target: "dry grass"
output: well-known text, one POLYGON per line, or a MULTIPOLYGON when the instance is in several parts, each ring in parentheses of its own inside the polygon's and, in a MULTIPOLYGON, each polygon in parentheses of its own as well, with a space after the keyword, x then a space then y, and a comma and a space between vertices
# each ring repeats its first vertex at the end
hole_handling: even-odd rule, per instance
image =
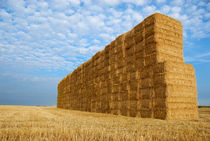
POLYGON ((41 107, 19 106, 0 106, 0 140, 46 140, 54 140, 52 141, 61 140, 71 140, 75 141, 80 140, 115 140, 119 141, 126 140, 171 140, 210 140, 210 108, 199 108, 200 118, 198 121, 169 121, 154 119, 146 119, 111 115, 107 114, 93 113, 77 111, 72 111, 68 110, 58 109, 54 107, 41 107))

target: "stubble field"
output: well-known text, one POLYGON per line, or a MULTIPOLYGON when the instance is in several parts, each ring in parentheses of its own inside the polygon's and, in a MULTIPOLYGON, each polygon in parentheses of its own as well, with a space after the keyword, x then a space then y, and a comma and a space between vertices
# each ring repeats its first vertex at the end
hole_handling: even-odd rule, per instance
POLYGON ((210 140, 210 108, 199 108, 199 113, 200 119, 197 121, 180 121, 170 120, 168 121, 164 120, 119 116, 107 114, 93 113, 59 109, 52 107, 21 106, 0 106, 0 141, 11 140, 20 141, 31 140, 42 140, 63 141, 67 140, 78 141, 83 140, 87 141, 100 140, 112 140, 116 141, 131 140, 131 141, 136 140, 144 141, 153 140, 191 140, 202 140, 206 141, 210 140))

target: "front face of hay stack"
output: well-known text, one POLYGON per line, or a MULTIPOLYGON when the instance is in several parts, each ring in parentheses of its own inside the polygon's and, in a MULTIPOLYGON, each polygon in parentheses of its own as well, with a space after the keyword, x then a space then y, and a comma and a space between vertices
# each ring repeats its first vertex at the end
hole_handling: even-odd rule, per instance
POLYGON ((148 17, 142 22, 137 25, 130 31, 119 36, 102 50, 94 55, 91 59, 80 66, 70 74, 63 79, 58 85, 58 93, 57 106, 61 108, 97 112, 117 114, 128 116, 135 116, 148 118, 171 119, 198 119, 197 104, 197 95, 195 74, 192 65, 184 63, 183 56, 182 24, 178 21, 174 19, 164 15, 156 13, 148 17))
MULTIPOLYGON (((156 14, 151 17, 151 24, 154 24, 153 28, 154 34, 153 39, 155 46, 155 51, 156 60, 153 66, 153 85, 154 91, 152 103, 153 111, 154 118, 171 119, 184 119, 188 120, 198 119, 197 98, 196 80, 195 75, 194 69, 192 65, 184 63, 183 54, 183 31, 181 22, 178 21, 170 17, 160 14, 156 14)), ((146 50, 152 50, 149 46, 146 46, 146 50)))

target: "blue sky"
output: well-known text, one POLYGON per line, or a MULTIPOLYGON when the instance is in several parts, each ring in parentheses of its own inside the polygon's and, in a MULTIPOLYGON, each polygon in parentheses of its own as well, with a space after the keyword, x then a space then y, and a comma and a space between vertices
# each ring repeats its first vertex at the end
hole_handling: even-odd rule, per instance
POLYGON ((65 76, 76 68, 81 64, 91 58, 97 51, 102 50, 105 46, 119 35, 129 30, 146 17, 155 12, 159 12, 170 16, 179 20, 183 23, 184 33, 184 56, 185 62, 194 65, 197 79, 198 101, 200 105, 210 105, 210 19, 210 2, 207 0, 174 0, 169 1, 163 0, 158 0, 154 1, 148 0, 53 0, 49 1, 41 0, 0 0, 0 104, 25 105, 56 105, 57 93, 57 83, 65 76))

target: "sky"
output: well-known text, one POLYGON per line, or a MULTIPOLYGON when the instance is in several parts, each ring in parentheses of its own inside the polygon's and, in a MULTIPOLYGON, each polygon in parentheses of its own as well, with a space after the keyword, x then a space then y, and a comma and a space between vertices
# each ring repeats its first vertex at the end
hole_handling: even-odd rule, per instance
POLYGON ((75 69, 84 62, 90 59, 94 54, 102 49, 119 35, 124 33, 132 29, 137 24, 152 13, 157 12, 170 16, 181 21, 183 25, 184 45, 184 59, 186 63, 194 64, 197 82, 198 98, 199 105, 210 105, 210 2, 207 0, 172 0, 168 1, 164 0, 75 0, 6 0, 0 0, 0 105, 32 105, 55 106, 57 101, 57 85, 60 80, 75 69))

